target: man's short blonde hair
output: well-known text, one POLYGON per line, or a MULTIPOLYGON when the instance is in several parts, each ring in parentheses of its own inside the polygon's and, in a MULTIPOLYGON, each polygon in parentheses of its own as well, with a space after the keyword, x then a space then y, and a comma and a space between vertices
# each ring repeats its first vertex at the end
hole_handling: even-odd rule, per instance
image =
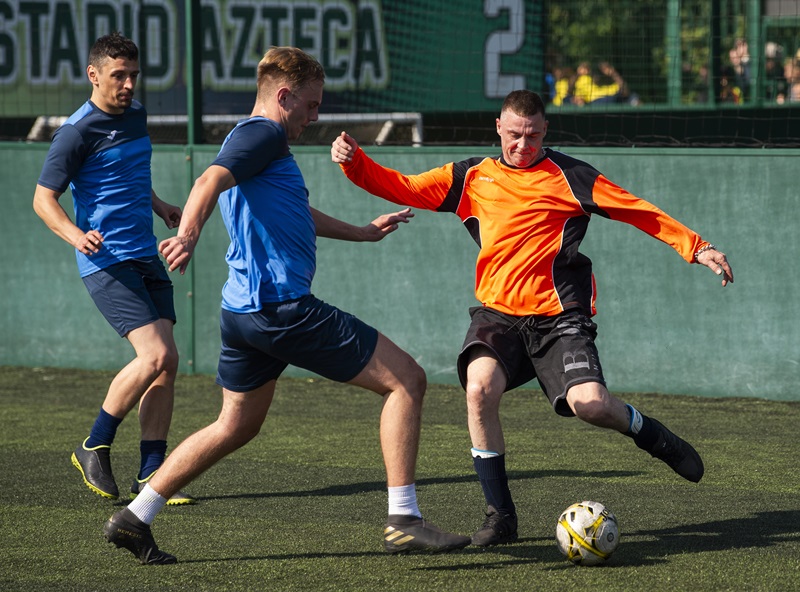
POLYGON ((285 85, 293 90, 297 90, 314 81, 324 81, 325 75, 321 64, 311 55, 295 47, 272 47, 264 55, 257 67, 257 86, 259 99, 263 98, 264 94, 270 92, 278 85, 285 85))

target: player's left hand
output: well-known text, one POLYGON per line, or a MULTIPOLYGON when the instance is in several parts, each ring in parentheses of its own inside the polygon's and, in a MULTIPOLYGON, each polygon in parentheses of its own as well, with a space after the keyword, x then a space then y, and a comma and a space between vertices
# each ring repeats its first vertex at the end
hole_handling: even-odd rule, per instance
POLYGON ((156 212, 157 215, 163 219, 168 229, 178 228, 180 224, 182 212, 180 207, 166 203, 162 201, 160 207, 156 212))
POLYGON ((729 283, 733 283, 734 280, 732 270, 728 262, 725 254, 713 248, 704 251, 697 256, 697 262, 708 267, 718 275, 722 277, 722 286, 724 287, 729 283))
POLYGON ((398 229, 400 223, 408 223, 414 214, 409 207, 394 213, 382 215, 364 227, 365 234, 363 240, 367 242, 376 242, 382 240, 384 237, 398 229))

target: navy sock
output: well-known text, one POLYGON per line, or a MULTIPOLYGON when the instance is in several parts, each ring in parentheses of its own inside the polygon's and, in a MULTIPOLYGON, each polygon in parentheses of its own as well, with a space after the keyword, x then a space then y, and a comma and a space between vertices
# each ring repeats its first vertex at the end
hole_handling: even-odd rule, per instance
POLYGON ((84 444, 86 448, 92 448, 103 445, 109 446, 113 443, 118 427, 122 421, 122 418, 118 418, 111 415, 106 412, 101 408, 98 416, 92 428, 88 439, 84 444))
POLYGON ((473 457, 473 462, 475 470, 478 476, 488 505, 493 506, 498 512, 508 514, 516 514, 515 508, 508 485, 508 479, 505 466, 505 454, 488 458, 473 457))
POLYGON ((140 445, 141 461, 138 479, 144 479, 148 477, 162 465, 166 456, 167 444, 167 440, 141 440, 140 445))

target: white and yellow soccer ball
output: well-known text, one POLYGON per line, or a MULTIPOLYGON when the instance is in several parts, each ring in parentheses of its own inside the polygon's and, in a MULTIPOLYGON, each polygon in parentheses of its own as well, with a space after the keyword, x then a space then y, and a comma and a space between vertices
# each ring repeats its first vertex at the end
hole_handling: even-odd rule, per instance
POLYGON ((598 565, 606 561, 618 546, 619 540, 619 530, 616 517, 603 504, 593 501, 585 501, 571 505, 561 513, 556 530, 556 539, 559 550, 573 563, 587 566, 598 565))

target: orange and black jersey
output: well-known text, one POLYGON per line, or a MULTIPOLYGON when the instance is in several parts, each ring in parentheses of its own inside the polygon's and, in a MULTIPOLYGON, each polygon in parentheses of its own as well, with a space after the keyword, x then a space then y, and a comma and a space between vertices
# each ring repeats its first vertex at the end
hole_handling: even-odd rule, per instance
POLYGON ((476 297, 484 305, 511 315, 554 315, 577 307, 590 314, 595 314, 595 286, 590 260, 578 251, 592 214, 628 223, 671 246, 688 262, 693 262, 696 251, 707 243, 701 237, 650 203, 631 194, 607 179, 589 164, 548 148, 543 157, 529 168, 521 169, 507 165, 501 158, 476 157, 453 163, 416 175, 405 175, 377 164, 359 148, 351 162, 341 165, 348 178, 366 191, 397 204, 457 214, 480 248, 476 268, 476 297))

